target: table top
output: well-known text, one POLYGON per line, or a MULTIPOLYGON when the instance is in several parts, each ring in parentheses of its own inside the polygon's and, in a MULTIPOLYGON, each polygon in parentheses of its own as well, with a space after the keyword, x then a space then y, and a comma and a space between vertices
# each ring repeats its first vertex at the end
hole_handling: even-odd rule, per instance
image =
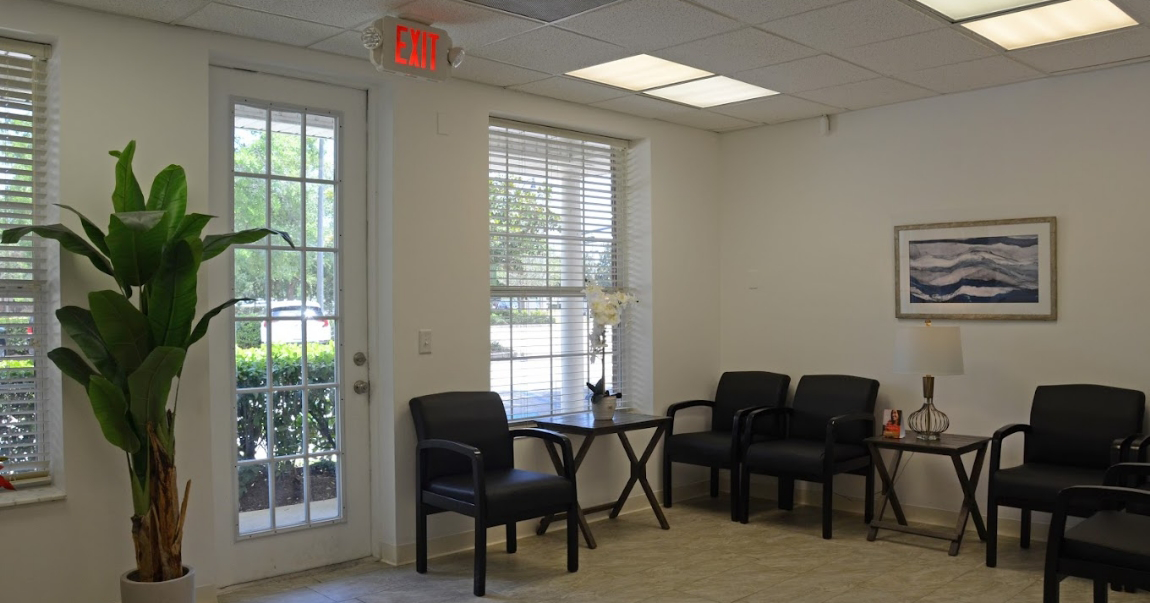
POLYGON ((898 439, 875 436, 864 439, 865 443, 879 448, 898 449, 910 452, 918 452, 940 454, 959 454, 985 447, 991 438, 987 436, 973 436, 942 433, 939 440, 931 441, 917 439, 917 433, 908 430, 905 438, 898 439))
POLYGON ((598 421, 594 419, 593 412, 589 411, 567 415, 536 419, 535 422, 538 427, 564 433, 587 435, 592 434, 598 435, 656 427, 670 421, 670 417, 644 414, 620 410, 615 413, 612 419, 598 421))

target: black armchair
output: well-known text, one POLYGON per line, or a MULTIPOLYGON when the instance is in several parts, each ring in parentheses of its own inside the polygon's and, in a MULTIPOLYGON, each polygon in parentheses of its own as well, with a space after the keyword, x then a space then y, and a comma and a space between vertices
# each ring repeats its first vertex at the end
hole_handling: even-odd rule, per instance
POLYGON ((760 371, 725 372, 720 379, 714 401, 696 400, 675 403, 668 407, 667 414, 671 421, 666 432, 663 451, 663 506, 672 507, 672 463, 676 462, 710 467, 710 497, 718 497, 719 469, 731 469, 731 520, 737 520, 738 482, 737 473, 740 425, 743 414, 748 408, 766 406, 781 406, 785 404, 790 382, 790 376, 760 371), (693 407, 706 407, 710 409, 711 423, 709 431, 674 434, 674 422, 677 412, 693 407))
POLYGON ((1044 584, 1043 603, 1059 603, 1060 580, 1068 576, 1075 576, 1094 580, 1094 603, 1105 603, 1108 597, 1107 584, 1123 585, 1129 590, 1150 588, 1150 516, 1133 512, 1132 507, 1150 508, 1150 491, 1114 486, 1130 477, 1143 478, 1150 474, 1150 464, 1123 463, 1106 470, 1106 486, 1073 486, 1060 491, 1056 499, 1048 540, 1044 584), (1078 514, 1088 509, 1092 515, 1071 529, 1066 529, 1067 515, 1078 514))
POLYGON ((874 433, 874 411, 879 385, 877 380, 845 375, 807 375, 799 381, 791 407, 753 409, 744 415, 740 449, 740 521, 749 522, 749 489, 751 472, 778 477, 778 505, 780 509, 793 510, 794 480, 822 483, 823 537, 830 540, 832 533, 833 475, 847 473, 866 476, 865 522, 871 522, 874 505, 874 480, 873 461, 863 441, 874 433), (763 434, 763 418, 783 417, 781 435, 763 434))
POLYGON ((454 511, 474 518, 475 555, 473 592, 477 597, 485 594, 486 538, 488 526, 506 525, 508 554, 516 551, 516 522, 555 513, 567 512, 567 550, 568 572, 578 571, 578 536, 575 475, 570 441, 564 435, 541 429, 509 429, 503 404, 498 394, 491 392, 451 392, 412 398, 410 405, 417 435, 416 544, 416 568, 419 573, 427 572, 427 515, 444 511, 454 511), (535 437, 559 446, 562 452, 563 475, 557 476, 514 468, 512 442, 515 437, 535 437))
MULTIPOLYGON (((992 441, 988 484, 986 566, 996 567, 998 506, 1021 508, 1020 542, 1023 548, 1029 548, 1032 511, 1053 512, 1059 491, 1070 486, 1102 484, 1106 468, 1124 459, 1131 443, 1142 425, 1146 395, 1139 391, 1097 385, 1078 384, 1074 385, 1039 386, 1035 391, 1029 424, 1008 425, 995 432, 992 441), (1016 433, 1024 434, 1024 459, 1021 465, 1005 469, 1001 467, 1002 440, 1016 433)), ((1091 508, 1077 509, 1072 505, 1067 509, 1071 515, 1086 516, 1093 512, 1091 508)))

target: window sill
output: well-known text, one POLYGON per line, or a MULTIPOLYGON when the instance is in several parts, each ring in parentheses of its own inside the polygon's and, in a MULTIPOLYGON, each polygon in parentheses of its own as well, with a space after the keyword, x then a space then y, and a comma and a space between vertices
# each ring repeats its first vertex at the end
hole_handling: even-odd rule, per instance
POLYGON ((13 492, 7 491, 0 495, 0 509, 19 506, 64 500, 66 496, 64 490, 55 486, 45 486, 43 487, 31 487, 13 492))

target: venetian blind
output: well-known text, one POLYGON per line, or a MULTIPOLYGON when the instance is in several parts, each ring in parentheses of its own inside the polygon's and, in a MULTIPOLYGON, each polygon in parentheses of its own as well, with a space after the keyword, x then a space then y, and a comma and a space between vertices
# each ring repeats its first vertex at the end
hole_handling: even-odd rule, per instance
MULTIPOLYGON (((8 457, 5 471, 20 487, 20 481, 43 480, 48 476, 47 398, 52 390, 47 382, 48 366, 46 343, 51 319, 52 279, 48 259, 51 255, 48 241, 30 235, 16 245, 0 245, 0 456, 8 457)), ((46 215, 47 132, 46 81, 48 46, 0 38, 0 228, 43 223, 46 215)))
POLYGON ((522 419, 583 411, 589 408, 590 393, 586 385, 604 376, 611 392, 625 391, 625 325, 608 329, 606 353, 592 357, 589 339, 592 326, 582 291, 588 282, 610 289, 623 286, 623 222, 620 216, 626 196, 628 141, 509 121, 492 119, 489 128, 489 190, 491 329, 491 389, 501 394, 510 419, 522 419))

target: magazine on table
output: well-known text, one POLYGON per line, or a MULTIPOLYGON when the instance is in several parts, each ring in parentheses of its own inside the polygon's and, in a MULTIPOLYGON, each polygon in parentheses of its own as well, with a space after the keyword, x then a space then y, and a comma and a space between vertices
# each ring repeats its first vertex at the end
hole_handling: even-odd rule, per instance
POLYGON ((900 409, 885 409, 883 412, 883 424, 882 433, 883 437, 900 439, 906 436, 902 421, 903 413, 900 409))

